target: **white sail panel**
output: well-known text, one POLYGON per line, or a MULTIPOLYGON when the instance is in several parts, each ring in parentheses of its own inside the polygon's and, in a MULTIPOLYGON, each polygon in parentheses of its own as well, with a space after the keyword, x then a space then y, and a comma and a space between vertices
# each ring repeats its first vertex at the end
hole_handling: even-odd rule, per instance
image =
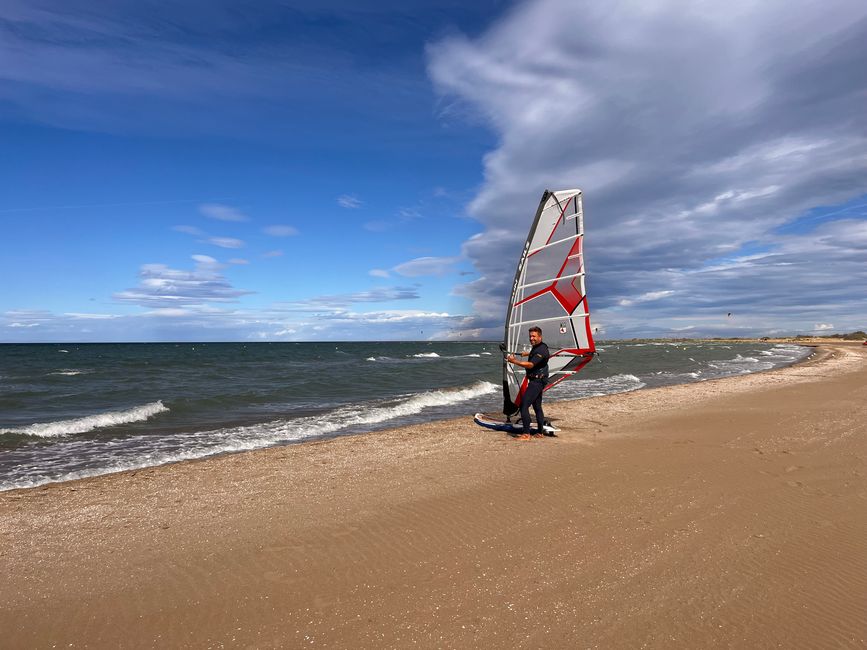
MULTIPOLYGON (((544 192, 517 268, 506 319, 504 347, 508 353, 517 353, 528 348, 529 327, 540 327, 551 354, 547 389, 577 372, 592 358, 595 348, 591 332, 585 288, 585 272, 583 260, 583 205, 581 190, 574 189, 544 192)), ((526 385, 523 371, 504 361, 504 411, 507 415, 516 411, 526 385)))

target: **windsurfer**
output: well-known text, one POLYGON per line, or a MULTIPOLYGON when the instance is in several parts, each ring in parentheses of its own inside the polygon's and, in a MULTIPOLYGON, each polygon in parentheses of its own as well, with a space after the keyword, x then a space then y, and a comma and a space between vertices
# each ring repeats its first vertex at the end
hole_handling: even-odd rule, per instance
POLYGON ((538 430, 533 436, 541 438, 544 434, 544 416, 542 406, 542 395, 548 380, 548 362, 550 355, 548 347, 542 340, 542 331, 539 327, 535 326, 529 329, 529 339, 532 347, 529 351, 522 352, 521 356, 529 357, 527 361, 518 360, 514 354, 509 354, 506 361, 526 369, 527 386, 521 398, 520 409, 523 429, 518 438, 525 441, 530 438, 531 433, 529 409, 532 405, 536 419, 538 430))

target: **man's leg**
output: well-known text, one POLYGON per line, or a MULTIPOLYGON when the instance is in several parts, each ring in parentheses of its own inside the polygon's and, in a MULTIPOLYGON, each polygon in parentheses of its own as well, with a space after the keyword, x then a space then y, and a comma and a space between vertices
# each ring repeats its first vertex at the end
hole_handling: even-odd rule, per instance
POLYGON ((540 400, 543 386, 538 382, 530 381, 521 400, 521 414, 523 429, 523 433, 531 434, 531 422, 529 412, 531 404, 536 412, 536 401, 540 400))
POLYGON ((529 413, 530 403, 528 399, 529 388, 521 398, 520 413, 523 429, 521 430, 526 434, 531 434, 530 425, 530 417, 529 413))
POLYGON ((543 410, 542 407, 542 391, 540 388, 539 394, 535 401, 532 404, 536 418, 538 430, 539 433, 544 433, 544 423, 545 423, 543 410))

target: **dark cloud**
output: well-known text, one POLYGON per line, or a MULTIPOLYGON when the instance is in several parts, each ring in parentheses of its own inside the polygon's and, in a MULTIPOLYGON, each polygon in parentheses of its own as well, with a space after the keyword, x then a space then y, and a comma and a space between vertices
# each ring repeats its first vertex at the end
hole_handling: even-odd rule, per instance
POLYGON ((852 237, 834 237, 834 245, 822 245, 809 228, 797 228, 784 239, 777 233, 815 207, 837 205, 867 193, 867 5, 853 0, 836 0, 822 7, 809 2, 727 3, 684 12, 682 4, 671 2, 599 4, 561 0, 541 0, 521 5, 477 39, 453 36, 429 47, 429 74, 446 99, 487 119, 500 136, 500 145, 485 157, 485 182, 469 209, 485 230, 463 248, 484 278, 457 290, 474 300, 476 312, 486 318, 502 315, 518 252, 541 190, 580 186, 585 192, 588 287, 595 318, 627 330, 670 331, 692 318, 698 332, 707 313, 738 304, 741 324, 750 319, 756 331, 770 327, 798 329, 816 313, 836 314, 841 327, 855 324, 864 304, 867 266, 849 264, 864 253, 852 237), (749 251, 761 249, 776 256, 750 261, 749 251), (849 291, 839 288, 844 277, 849 291))

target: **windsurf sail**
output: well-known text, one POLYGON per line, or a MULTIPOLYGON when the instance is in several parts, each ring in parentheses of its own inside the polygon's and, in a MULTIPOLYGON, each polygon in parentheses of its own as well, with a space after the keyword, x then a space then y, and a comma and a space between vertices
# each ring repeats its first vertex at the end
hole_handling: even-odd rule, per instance
POLYGON ((585 291, 585 270, 583 258, 583 207, 581 190, 544 191, 517 267, 505 323, 503 377, 504 415, 511 415, 519 409, 527 383, 524 371, 505 361, 505 355, 512 353, 519 354, 527 346, 529 327, 538 326, 550 351, 548 389, 579 372, 592 358, 595 352, 585 291))

